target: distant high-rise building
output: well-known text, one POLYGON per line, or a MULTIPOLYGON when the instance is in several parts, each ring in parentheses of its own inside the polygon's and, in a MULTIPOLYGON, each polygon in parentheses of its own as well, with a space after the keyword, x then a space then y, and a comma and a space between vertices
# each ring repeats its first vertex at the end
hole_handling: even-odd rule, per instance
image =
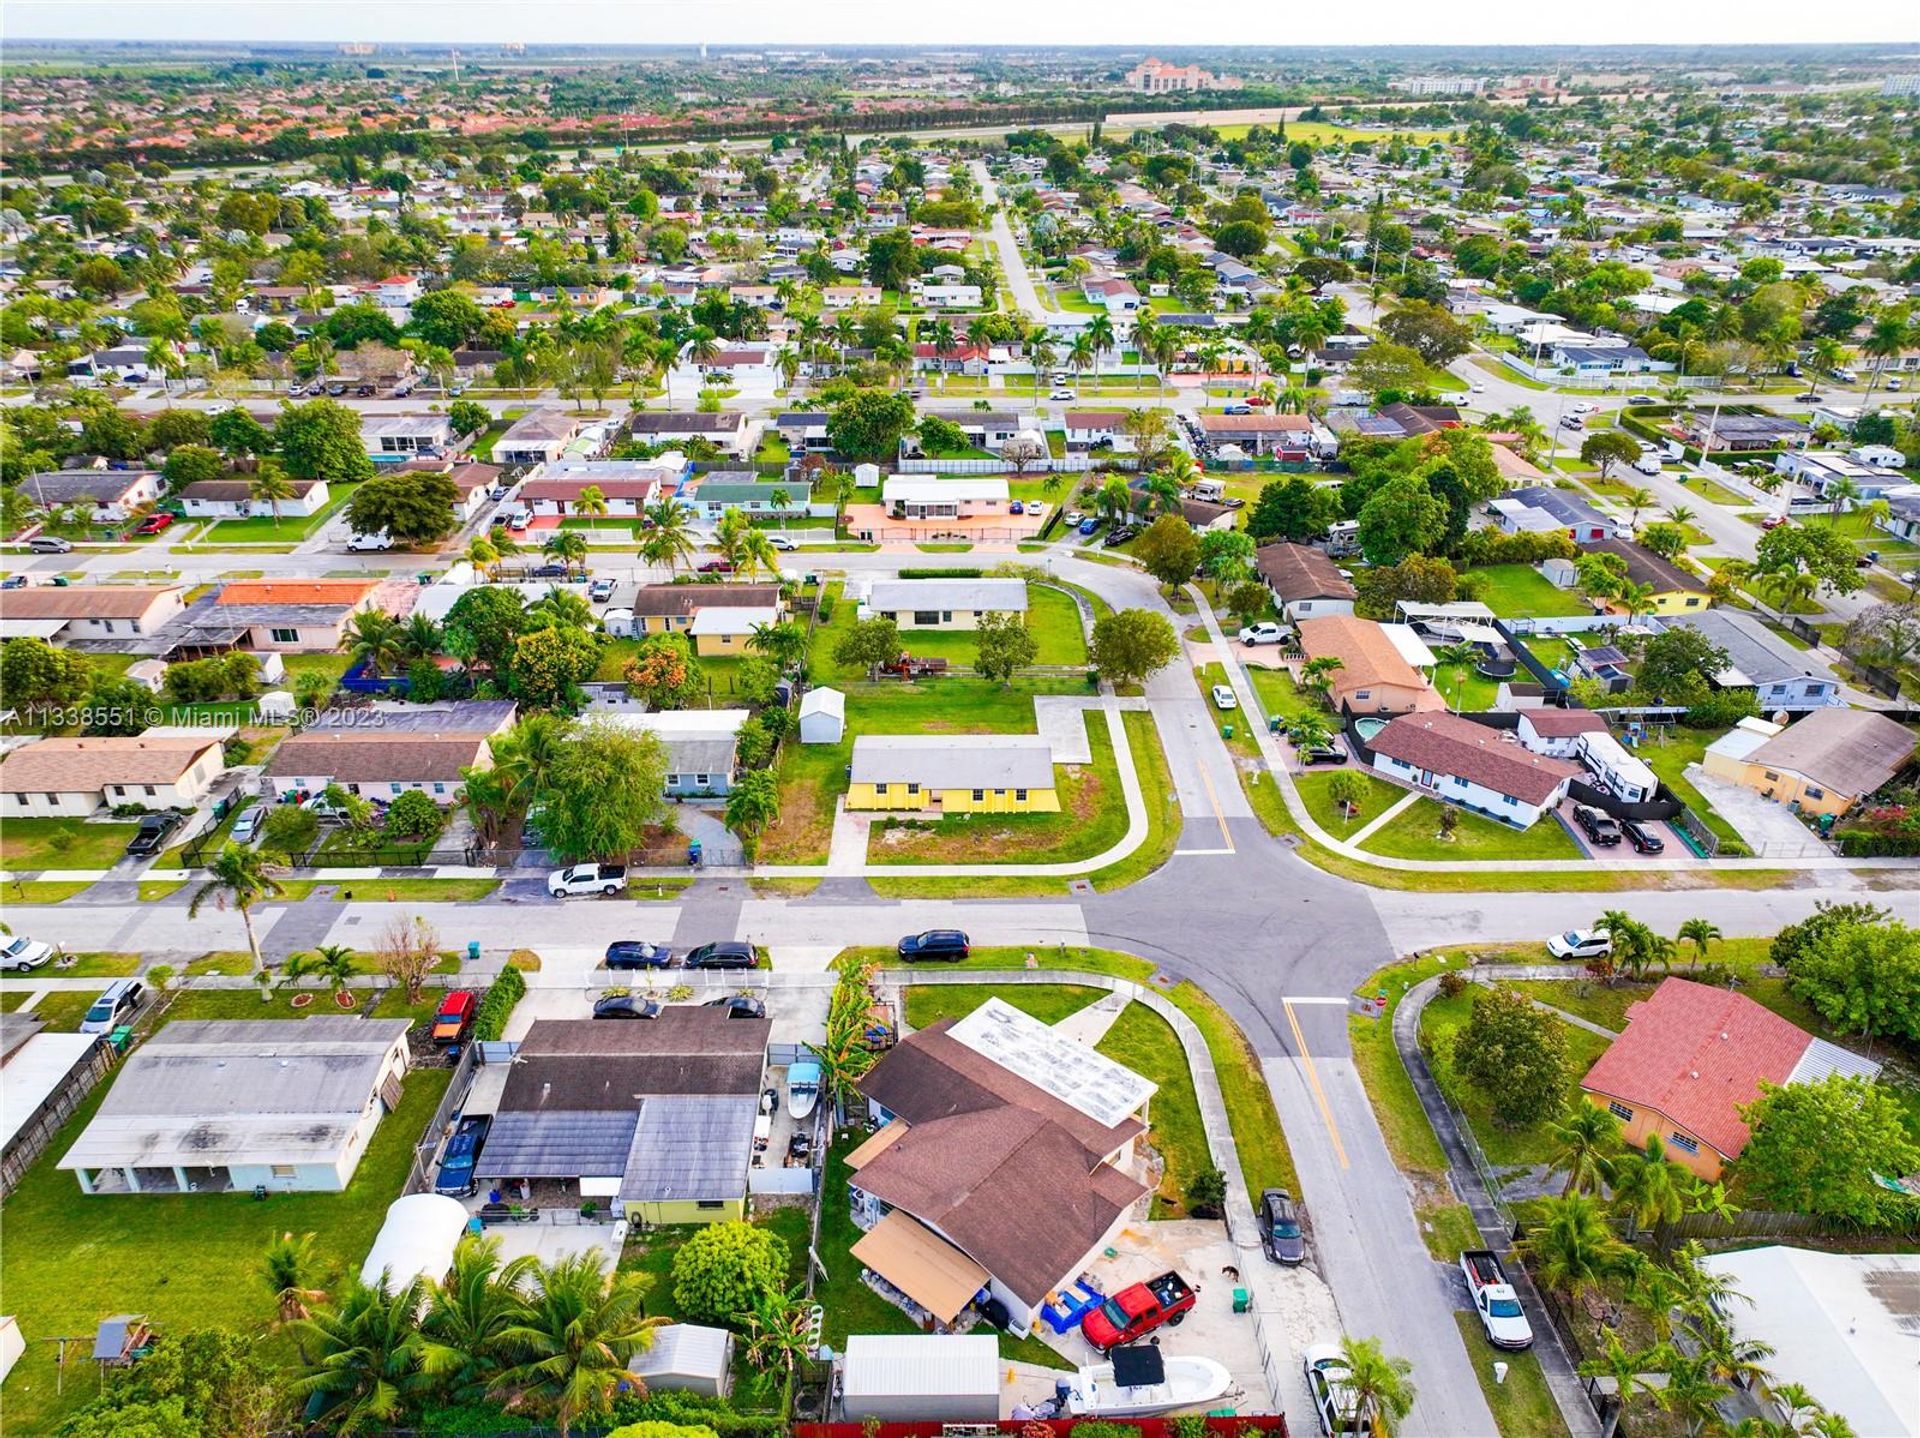
POLYGON ((1471 95, 1480 93, 1486 82, 1483 78, 1441 76, 1437 77, 1416 77, 1389 82, 1389 89, 1415 96, 1442 95, 1471 95))
POLYGON ((1145 94, 1158 94, 1185 91, 1227 90, 1242 88, 1243 83, 1239 78, 1218 76, 1197 65, 1177 66, 1149 57, 1126 75, 1125 82, 1130 89, 1145 94))
POLYGON ((1892 97, 1920 95, 1920 73, 1891 76, 1882 81, 1881 96, 1892 97))

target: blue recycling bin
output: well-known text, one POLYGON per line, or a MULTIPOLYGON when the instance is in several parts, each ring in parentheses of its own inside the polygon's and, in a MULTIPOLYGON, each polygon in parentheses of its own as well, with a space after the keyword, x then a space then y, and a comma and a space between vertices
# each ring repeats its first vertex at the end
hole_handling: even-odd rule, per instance
POLYGON ((481 945, 479 941, 470 941, 467 945, 467 957, 469 961, 478 961, 481 956, 481 945))

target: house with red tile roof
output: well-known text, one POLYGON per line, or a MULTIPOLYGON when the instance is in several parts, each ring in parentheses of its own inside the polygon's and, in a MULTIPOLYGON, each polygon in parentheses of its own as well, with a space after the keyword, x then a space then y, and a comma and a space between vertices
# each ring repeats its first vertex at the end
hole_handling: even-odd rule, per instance
POLYGON ((1592 1067, 1580 1084, 1588 1099, 1620 1119, 1627 1143, 1642 1147, 1651 1134, 1663 1139, 1668 1157, 1708 1181, 1718 1180, 1726 1163, 1738 1157, 1751 1135, 1739 1109, 1761 1098, 1761 1086, 1819 1081, 1832 1072, 1873 1079, 1881 1066, 1812 1035, 1742 993, 1670 976, 1645 1000, 1628 1008, 1626 1029, 1592 1067))

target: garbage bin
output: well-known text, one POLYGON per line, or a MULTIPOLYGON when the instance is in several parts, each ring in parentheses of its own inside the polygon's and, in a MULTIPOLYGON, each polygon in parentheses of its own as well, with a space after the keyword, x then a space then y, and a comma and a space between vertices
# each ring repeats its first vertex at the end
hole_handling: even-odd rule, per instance
POLYGON ((1221 732, 1223 738, 1230 741, 1234 736, 1234 726, 1230 723, 1223 725, 1221 732))
POLYGON ((467 945, 467 957, 469 961, 478 961, 481 956, 481 945, 479 941, 470 941, 467 945))
POLYGON ((1269 732, 1275 734, 1282 732, 1282 716, 1278 715, 1271 715, 1268 720, 1269 732))
POLYGON ((1250 1311, 1250 1289, 1237 1286, 1233 1289, 1232 1302, 1232 1311, 1236 1314, 1243 1314, 1250 1311))

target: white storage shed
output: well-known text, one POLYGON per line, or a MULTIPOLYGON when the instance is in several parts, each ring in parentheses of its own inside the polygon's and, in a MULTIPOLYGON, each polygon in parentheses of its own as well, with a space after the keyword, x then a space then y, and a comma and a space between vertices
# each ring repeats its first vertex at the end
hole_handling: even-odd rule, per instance
POLYGON ((837 744, 843 740, 845 732, 845 697, 842 692, 831 688, 810 689, 802 698, 799 713, 799 736, 802 744, 837 744))
POLYGON ((389 1205, 385 1219, 360 1272, 361 1282, 370 1286, 381 1281, 384 1271, 389 1292, 400 1290, 418 1276, 437 1284, 450 1269, 456 1246, 469 1225, 465 1207, 453 1197, 431 1193, 404 1195, 389 1205))
POLYGON ((652 1330, 650 1345, 630 1358, 627 1371, 642 1379, 649 1390, 674 1389, 722 1398, 729 1394, 735 1339, 728 1330, 696 1324, 675 1323, 652 1330))
POLYGON ((848 1339, 842 1365, 842 1416, 848 1421, 997 1422, 1000 1409, 998 1342, 990 1335, 852 1335, 848 1339))

